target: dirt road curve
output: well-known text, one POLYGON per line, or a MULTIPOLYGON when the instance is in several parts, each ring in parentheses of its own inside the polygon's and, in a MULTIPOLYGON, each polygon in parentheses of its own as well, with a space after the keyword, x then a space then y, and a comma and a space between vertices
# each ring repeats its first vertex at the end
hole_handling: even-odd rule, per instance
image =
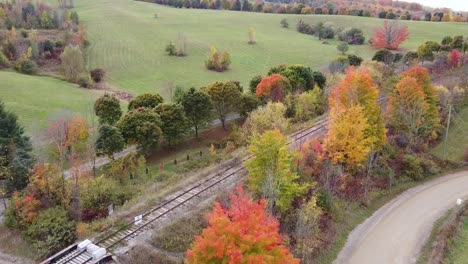
POLYGON ((351 233, 343 249, 334 264, 408 264, 416 262, 421 248, 428 237, 435 221, 450 208, 456 205, 457 198, 468 198, 468 171, 464 171, 445 176, 408 190, 381 208, 351 233))

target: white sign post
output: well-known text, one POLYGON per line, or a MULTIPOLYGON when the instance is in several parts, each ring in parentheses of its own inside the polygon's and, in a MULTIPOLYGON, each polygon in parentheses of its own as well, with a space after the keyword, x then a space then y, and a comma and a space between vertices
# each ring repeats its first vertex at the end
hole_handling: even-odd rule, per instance
POLYGON ((144 216, 141 215, 139 215, 135 217, 134 220, 135 225, 138 225, 142 223, 142 217, 144 216))
POLYGON ((111 203, 108 207, 108 214, 110 217, 113 213, 113 204, 111 203))

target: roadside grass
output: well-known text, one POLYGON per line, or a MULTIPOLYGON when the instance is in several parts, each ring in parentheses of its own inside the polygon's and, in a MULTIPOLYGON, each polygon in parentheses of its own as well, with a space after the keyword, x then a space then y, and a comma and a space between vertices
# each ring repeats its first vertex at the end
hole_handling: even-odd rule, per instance
POLYGON ((51 115, 58 114, 62 112, 70 112, 74 114, 79 114, 85 118, 93 114, 93 110, 94 100, 104 92, 93 90, 87 90, 70 83, 49 77, 34 76, 26 75, 8 71, 0 71, 0 99, 4 102, 7 109, 14 112, 18 117, 21 124, 25 126, 26 130, 31 133, 41 131, 47 124, 48 119, 51 115))
POLYGON ((468 207, 467 201, 466 202, 461 205, 450 209, 450 210, 437 220, 432 229, 430 237, 425 243, 422 249, 417 264, 434 263, 467 264, 468 258, 468 207))
POLYGON ((322 264, 330 264, 335 260, 341 250, 344 246, 349 235, 356 227, 372 215, 376 211, 396 197, 405 191, 413 187, 417 186, 441 176, 467 169, 467 167, 444 171, 439 174, 427 178, 422 181, 403 181, 394 185, 391 190, 387 190, 373 191, 370 195, 370 204, 367 208, 356 202, 349 204, 346 208, 342 217, 343 221, 339 221, 336 225, 336 232, 337 236, 324 252, 318 256, 315 263, 322 264))
POLYGON ((465 216, 460 232, 452 241, 450 241, 446 258, 446 263, 460 264, 464 264, 468 263, 468 217, 465 216))
MULTIPOLYGON (((456 114, 455 118, 455 122, 453 122, 449 131, 449 135, 447 143, 447 159, 454 161, 462 161, 463 159, 464 152, 468 147, 468 107, 466 107, 456 114)), ((444 142, 443 140, 432 150, 433 154, 442 159, 443 159, 444 146, 444 142)))
MULTIPOLYGON (((108 81, 118 88, 136 94, 147 92, 158 92, 169 99, 169 86, 199 87, 215 81, 238 80, 246 87, 249 80, 256 74, 265 75, 270 67, 280 64, 303 64, 318 69, 341 54, 336 48, 338 40, 327 40, 328 44, 324 44, 314 37, 296 32, 295 27, 300 18, 311 25, 320 22, 333 22, 336 27, 346 28, 352 26, 362 28, 368 41, 375 27, 383 25, 382 19, 345 16, 313 15, 286 15, 214 10, 180 9, 149 3, 126 0, 82 0, 75 3, 75 10, 79 13, 81 21, 87 24, 88 34, 91 45, 87 54, 88 68, 102 67, 108 71, 108 81), (231 54, 232 63, 229 71, 221 73, 205 70, 204 63, 212 45, 231 54), (186 41, 188 57, 174 57, 166 55, 165 46, 170 42, 177 43, 186 41), (257 45, 248 45, 248 27, 255 27, 257 45), (281 28, 279 22, 284 18, 289 19, 290 29, 281 28)), ((462 23, 439 23, 408 21, 401 21, 409 26, 410 37, 402 46, 403 50, 414 49, 426 40, 440 41, 444 36, 461 34, 466 26, 462 23)), ((349 53, 359 55, 369 59, 376 50, 367 45, 351 46, 349 53)))

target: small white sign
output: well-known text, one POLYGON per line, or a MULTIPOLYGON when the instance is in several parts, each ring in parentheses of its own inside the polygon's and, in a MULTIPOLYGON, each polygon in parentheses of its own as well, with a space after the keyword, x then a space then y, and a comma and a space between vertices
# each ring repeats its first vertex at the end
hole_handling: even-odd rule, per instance
POLYGON ((111 203, 108 207, 108 214, 110 217, 113 213, 113 204, 111 203))
POLYGON ((142 217, 144 216, 141 215, 139 215, 135 217, 134 220, 135 225, 138 225, 142 223, 142 217))
POLYGON ((462 199, 458 198, 460 199, 457 199, 456 203, 458 204, 456 205, 461 205, 462 203, 462 199))

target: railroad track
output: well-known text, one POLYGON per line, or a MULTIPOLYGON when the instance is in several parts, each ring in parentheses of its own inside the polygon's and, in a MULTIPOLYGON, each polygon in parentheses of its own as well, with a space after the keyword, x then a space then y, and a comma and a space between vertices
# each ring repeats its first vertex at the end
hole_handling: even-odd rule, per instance
MULTIPOLYGON (((251 159, 254 155, 248 155, 231 166, 219 172, 212 176, 192 185, 183 191, 176 193, 170 198, 153 208, 143 214, 141 223, 136 226, 135 221, 130 221, 118 229, 113 231, 94 242, 96 246, 106 249, 106 253, 120 243, 127 241, 135 237, 142 232, 148 229, 160 219, 164 218, 170 213, 192 201, 196 198, 224 182, 237 176, 243 175, 245 171, 243 164, 244 161, 251 159)), ((107 254, 102 258, 94 259, 92 254, 85 249, 80 251, 78 244, 74 244, 42 262, 41 264, 72 264, 99 263, 109 258, 111 254, 107 254)), ((300 130, 289 135, 291 139, 287 144, 292 148, 297 148, 312 134, 321 130, 328 125, 328 120, 326 116, 321 116, 312 127, 300 130)))

